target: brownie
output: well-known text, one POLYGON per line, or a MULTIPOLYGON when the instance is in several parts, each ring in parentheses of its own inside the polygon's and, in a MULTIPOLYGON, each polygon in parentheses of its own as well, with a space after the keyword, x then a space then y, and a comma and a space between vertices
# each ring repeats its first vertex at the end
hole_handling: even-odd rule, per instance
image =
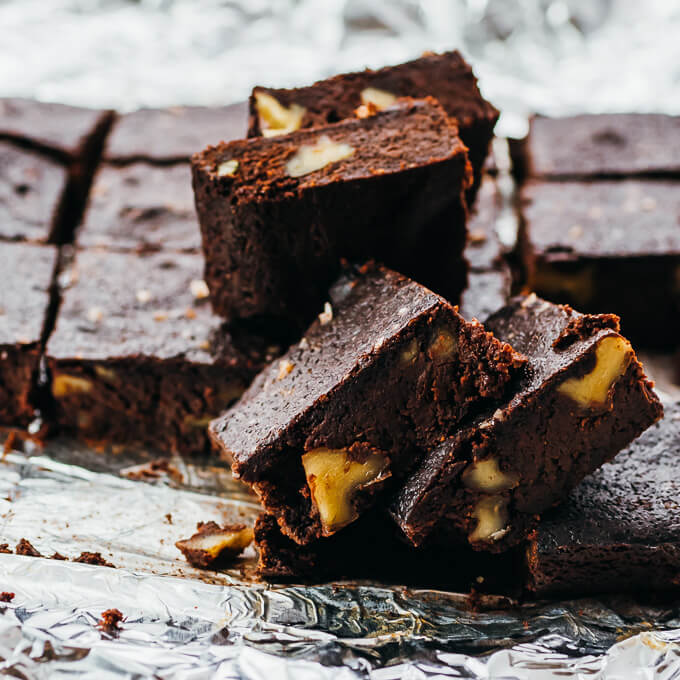
POLYGON ((465 267, 461 257, 465 242, 466 207, 463 192, 470 182, 470 166, 456 127, 437 103, 429 99, 402 101, 374 115, 276 137, 245 140, 210 147, 193 158, 193 182, 206 259, 206 279, 215 311, 225 317, 260 317, 291 320, 304 327, 323 306, 329 285, 339 273, 341 258, 359 261, 375 258, 456 301, 465 283, 465 267))
POLYGON ((617 181, 573 182, 551 182, 529 181, 521 189, 522 213, 521 242, 531 289, 551 300, 571 304, 587 312, 607 311, 621 315, 623 332, 636 341, 652 346, 676 345, 680 336, 680 290, 678 275, 680 268, 680 185, 675 181, 626 179, 617 181))
POLYGON ((0 141, 0 240, 23 240, 44 243, 56 240, 64 215, 64 197, 68 181, 68 174, 66 169, 58 163, 33 151, 21 148, 9 143, 0 141))
POLYGON ((437 99, 449 115, 457 119, 462 140, 468 149, 474 172, 475 181, 468 194, 469 203, 473 202, 499 112, 482 97, 471 67, 457 50, 440 54, 428 53, 413 61, 380 69, 339 75, 306 87, 294 89, 254 88, 250 101, 249 136, 264 134, 276 134, 277 129, 287 131, 301 127, 321 126, 351 117, 359 106, 371 102, 379 107, 387 105, 397 97, 420 97, 432 96, 437 99))
POLYGON ((540 595, 550 594, 577 595, 596 592, 680 590, 680 483, 676 472, 680 463, 680 403, 666 405, 666 416, 615 458, 581 483, 561 506, 546 516, 533 535, 527 551, 529 589, 540 595))
POLYGON ((122 166, 103 164, 95 177, 83 223, 78 230, 77 239, 78 244, 85 247, 105 247, 112 250, 155 250, 196 251, 200 249, 200 233, 191 190, 191 171, 188 163, 161 166, 143 162, 137 162, 122 166))
POLYGON ((606 114, 590 115, 584 114, 560 118, 537 116, 531 119, 529 133, 525 140, 511 144, 514 166, 518 174, 555 179, 648 176, 680 176, 680 117, 661 114, 606 114))
POLYGON ((629 342, 618 333, 618 319, 613 315, 581 315, 567 306, 553 305, 533 295, 516 298, 486 321, 485 327, 501 341, 508 342, 529 359, 509 401, 482 415, 431 451, 396 495, 391 514, 413 545, 421 545, 427 542, 468 543, 475 549, 499 552, 519 543, 534 527, 540 514, 564 498, 582 479, 618 453, 662 415, 662 407, 629 342))
POLYGON ((217 107, 179 106, 163 109, 143 109, 119 116, 107 141, 104 157, 106 161, 119 164, 141 161, 164 163, 188 162, 192 154, 211 144, 246 137, 248 110, 246 101, 226 106, 217 107))
POLYGON ((269 349, 263 339, 240 328, 228 328, 210 311, 205 284, 201 279, 202 258, 198 254, 152 253, 145 255, 82 250, 62 278, 69 281, 46 352, 57 422, 64 431, 75 432, 89 443, 137 444, 194 455, 209 451, 207 422, 237 398, 264 363, 269 349))
POLYGON ((2 294, 0 298, 0 425, 25 426, 33 419, 36 402, 34 390, 40 358, 41 346, 46 330, 51 303, 51 287, 57 260, 57 249, 53 247, 19 243, 1 243, 0 248, 0 271, 2 275, 2 294))
POLYGON ((525 361, 508 345, 500 343, 477 322, 465 322, 451 305, 429 290, 393 271, 367 264, 355 275, 344 276, 332 290, 332 303, 299 341, 278 361, 262 371, 240 401, 232 409, 211 424, 210 431, 215 443, 232 463, 232 474, 255 489, 266 511, 276 517, 284 533, 301 545, 336 532, 356 519, 412 468, 421 455, 462 419, 502 396, 509 381, 525 361))
POLYGON ((483 322, 490 315, 505 306, 511 294, 512 279, 508 267, 479 272, 475 271, 468 273, 468 285, 462 294, 459 311, 464 318, 470 320, 474 318, 483 322))

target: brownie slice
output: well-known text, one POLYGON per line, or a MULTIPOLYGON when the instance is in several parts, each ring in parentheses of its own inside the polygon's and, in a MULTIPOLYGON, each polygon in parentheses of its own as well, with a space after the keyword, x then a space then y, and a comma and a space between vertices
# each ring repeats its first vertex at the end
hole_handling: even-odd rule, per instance
POLYGON ((583 481, 571 494, 564 504, 546 516, 532 537, 527 553, 530 590, 540 595, 552 594, 577 595, 596 592, 651 591, 678 590, 680 585, 680 483, 677 472, 680 461, 680 403, 666 405, 665 417, 641 436, 611 462, 583 481))
POLYGON ((397 494, 391 514, 412 543, 419 546, 428 540, 470 544, 476 549, 500 552, 522 540, 535 525, 539 515, 566 496, 584 477, 609 460, 662 415, 662 408, 629 342, 618 333, 618 318, 612 315, 582 315, 568 307, 551 304, 533 295, 513 299, 509 305, 487 320, 486 326, 500 341, 509 342, 528 357, 525 373, 508 402, 485 414, 433 450, 397 494))
POLYGON ((680 288, 678 276, 680 269, 680 184, 669 180, 629 180, 616 181, 574 182, 527 182, 521 190, 522 212, 522 249, 531 288, 550 300, 572 304, 587 312, 610 311, 621 316, 623 331, 633 339, 647 345, 662 346, 677 344, 680 333, 680 288))
POLYGON ((0 240, 23 240, 44 243, 55 240, 64 216, 64 196, 68 181, 68 172, 63 166, 52 160, 36 153, 5 142, 0 142, 0 240))
POLYGON ((194 188, 206 259, 206 279, 215 311, 227 318, 255 316, 295 320, 303 326, 322 308, 330 284, 339 273, 341 258, 360 261, 375 258, 456 301, 465 281, 464 251, 466 207, 463 193, 471 178, 465 148, 457 135, 457 127, 434 100, 401 101, 376 115, 266 139, 258 138, 210 147, 193 158, 194 188))
POLYGON ((120 164, 142 161, 162 164, 188 162, 192 154, 211 144, 245 137, 247 131, 248 109, 246 101, 222 107, 179 106, 162 109, 143 109, 119 116, 107 142, 104 158, 110 162, 120 164))
POLYGON ((359 106, 371 103, 379 108, 389 105, 398 97, 421 97, 432 96, 437 99, 449 115, 457 119, 462 140, 468 149, 474 172, 475 181, 468 194, 470 205, 474 198, 499 112, 482 97, 471 68, 457 50, 440 54, 428 53, 413 61, 380 69, 339 75, 306 87, 294 89, 254 88, 250 101, 249 136, 278 134, 303 127, 321 126, 351 117, 359 106))
POLYGON ((610 114, 584 115, 559 118, 536 116, 531 119, 528 137, 511 145, 515 169, 518 174, 554 179, 582 178, 680 175, 680 117, 661 114, 610 114))
POLYGON ((191 171, 188 162, 163 167, 141 161, 122 166, 105 164, 98 170, 90 195, 89 203, 83 222, 78 231, 77 238, 78 244, 85 247, 103 247, 113 250, 145 251, 150 250, 198 251, 201 245, 200 232, 196 215, 191 187, 191 171))
POLYGON ((284 533, 300 544, 331 535, 356 519, 415 465, 425 449, 429 448, 462 419, 502 396, 507 384, 525 360, 508 345, 499 342, 477 322, 465 322, 449 303, 420 285, 390 270, 368 265, 355 276, 344 277, 333 290, 333 302, 300 340, 278 361, 262 372, 235 407, 211 424, 211 436, 232 465, 234 475, 255 489, 268 513, 275 515, 284 533))
POLYGON ((240 329, 226 327, 209 309, 205 284, 201 279, 202 258, 198 255, 157 253, 145 255, 82 250, 63 278, 70 279, 46 352, 58 425, 93 443, 136 443, 187 454, 198 454, 208 452, 207 422, 237 398, 265 361, 269 350, 264 339, 240 329))
POLYGON ((51 304, 51 286, 57 260, 57 249, 49 246, 42 246, 23 243, 1 243, 0 248, 0 271, 2 275, 2 294, 0 298, 0 425, 25 426, 33 419, 36 406, 34 387, 36 380, 42 343, 51 304))

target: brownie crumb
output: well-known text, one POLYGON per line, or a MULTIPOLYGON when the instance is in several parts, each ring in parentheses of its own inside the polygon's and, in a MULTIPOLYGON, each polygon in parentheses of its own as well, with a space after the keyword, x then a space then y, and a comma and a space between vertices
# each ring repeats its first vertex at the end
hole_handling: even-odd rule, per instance
POLYGON ((69 559, 68 558, 60 553, 59 552, 55 552, 50 558, 50 559, 55 560, 65 561, 69 559))
POLYGON ((609 328, 617 332, 620 330, 620 321, 619 317, 613 314, 586 314, 572 318, 562 332, 553 342, 553 348, 557 350, 562 350, 567 348, 577 341, 585 339, 593 335, 597 331, 609 328))
POLYGON ((221 526, 214 521, 197 523, 197 532, 189 538, 178 541, 174 544, 181 551, 188 562, 193 566, 199 568, 208 568, 225 561, 236 558, 253 540, 253 529, 243 524, 228 524, 221 526))
POLYGON ((132 480, 144 481, 155 480, 165 476, 169 477, 179 483, 183 481, 182 473, 178 470, 176 466, 172 465, 168 459, 160 458, 144 464, 131 467, 121 471, 121 475, 132 480))
POLYGON ((12 554, 12 551, 7 543, 4 543, 0 544, 0 554, 12 554))
POLYGON ((8 603, 12 601, 15 597, 15 593, 11 592, 7 592, 5 591, 0 593, 0 602, 4 603, 8 603))
POLYGON ((15 553, 18 555, 21 555, 37 557, 43 557, 33 546, 26 538, 21 538, 15 549, 15 553))
POLYGON ((121 624, 125 619, 121 611, 115 608, 111 608, 101 613, 101 618, 97 625, 98 628, 103 631, 112 635, 115 635, 119 633, 121 629, 121 624))
POLYGON ((109 562, 98 552, 91 552, 83 551, 78 557, 73 559, 72 561, 78 563, 84 563, 93 565, 104 566, 112 568, 116 566, 109 562))

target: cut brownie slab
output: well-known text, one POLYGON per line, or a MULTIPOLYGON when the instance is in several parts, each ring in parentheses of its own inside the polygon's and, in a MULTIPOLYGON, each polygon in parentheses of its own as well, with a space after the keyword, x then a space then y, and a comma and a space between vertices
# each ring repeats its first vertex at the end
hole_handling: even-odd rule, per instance
POLYGON ((329 285, 339 273, 341 258, 362 261, 373 257, 457 301, 466 276, 461 254, 464 248, 466 207, 463 192, 470 182, 470 167, 455 125, 432 99, 400 102, 373 116, 265 139, 259 138, 210 147, 193 158, 194 187, 206 258, 206 278, 215 310, 226 318, 260 316, 296 319, 304 325, 323 307, 329 285))
POLYGON ((521 238, 530 287, 549 299, 572 304, 587 312, 610 311, 621 315, 623 332, 643 344, 659 346, 677 344, 680 333, 680 185, 670 180, 621 180, 589 182, 526 182, 521 191, 523 220, 521 238))
POLYGON ((680 403, 666 405, 666 415, 617 457, 581 483, 560 507, 545 517, 533 535, 527 553, 530 590, 540 595, 549 594, 579 595, 592 592, 655 591, 680 589, 680 485, 677 471, 680 464, 680 403))
POLYGON ((538 515, 566 496, 584 477, 614 456, 662 415, 662 408, 629 342, 618 333, 618 318, 612 315, 581 315, 568 307, 554 305, 533 295, 517 298, 486 321, 486 329, 528 357, 525 374, 509 401, 465 427, 432 451, 396 496, 391 513, 410 541, 418 546, 427 541, 467 542, 479 550, 502 551, 522 540, 535 525, 538 515))
POLYGON ((266 343, 257 336, 225 326, 209 309, 205 284, 201 279, 202 258, 198 255, 154 253, 145 256, 99 251, 80 251, 64 278, 70 279, 46 353, 59 425, 93 443, 139 443, 160 449, 192 454, 208 452, 207 422, 237 398, 265 361, 268 350, 266 343))
POLYGON ((247 102, 220 107, 186 107, 180 106, 163 109, 143 109, 119 116, 108 139, 104 157, 106 161, 119 164, 141 161, 163 164, 182 162, 188 162, 192 154, 216 142, 242 138, 246 136, 248 112, 247 102))
POLYGON ((103 247, 113 250, 137 250, 199 251, 201 245, 200 232, 196 215, 191 187, 191 171, 188 162, 163 167, 141 161, 122 166, 106 164, 101 166, 95 178, 84 220, 77 233, 77 244, 86 247, 103 247))
POLYGON ((481 96, 473 71, 458 51, 439 54, 427 54, 420 58, 400 65, 336 76, 307 87, 295 89, 254 88, 250 101, 249 136, 280 134, 304 127, 321 126, 351 117, 359 106, 373 105, 382 108, 391 104, 400 96, 420 98, 430 95, 437 99, 449 115, 457 119, 461 137, 468 149, 475 176, 475 182, 468 197, 471 203, 475 194, 499 112, 481 96))
POLYGON ((32 151, 4 142, 0 142, 0 240, 22 240, 46 243, 55 240, 64 216, 64 198, 68 180, 67 170, 57 162, 32 151))
POLYGON ((211 424, 211 436, 231 462, 234 475, 256 490, 266 510, 276 517, 284 533, 300 544, 333 534, 350 523, 375 502, 380 493, 402 477, 415 465, 422 454, 465 417, 502 396, 507 384, 525 360, 508 345, 500 343, 477 322, 465 322, 447 302, 420 285, 390 270, 365 266, 358 275, 345 278, 333 289, 334 302, 280 360, 262 372, 236 406, 211 424))
POLYGON ((33 392, 40 356, 41 346, 51 304, 51 286, 57 260, 57 249, 49 246, 41 246, 22 243, 1 243, 0 248, 0 271, 2 275, 2 291, 0 295, 0 425, 25 426, 33 419, 36 405, 33 392))

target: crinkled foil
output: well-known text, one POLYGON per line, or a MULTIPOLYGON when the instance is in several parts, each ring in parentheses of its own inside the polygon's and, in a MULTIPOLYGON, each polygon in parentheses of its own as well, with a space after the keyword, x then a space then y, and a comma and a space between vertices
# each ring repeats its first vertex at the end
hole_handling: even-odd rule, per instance
MULTIPOLYGON (((473 610, 466 595, 365 583, 283 586, 264 585, 250 579, 255 556, 252 549, 227 573, 191 569, 173 544, 192 533, 197 521, 253 520, 258 503, 221 468, 171 462, 170 474, 147 482, 128 479, 142 459, 119 452, 104 455, 67 442, 53 442, 44 450, 8 453, 0 462, 0 544, 26 538, 43 554, 76 558, 82 551, 100 552, 115 568, 0 553, 0 590, 15 593, 10 603, 0 603, 0 672, 22 678, 334 678, 526 678, 540 680, 551 678, 680 678, 680 603, 661 600, 650 606, 625 596, 570 601, 521 604, 502 598, 484 597, 473 610), (97 628, 102 611, 114 607, 126 616, 119 634, 112 635, 97 628)), ((245 98, 253 84, 298 85, 340 71, 400 62, 426 51, 459 47, 471 59, 485 95, 503 111, 498 133, 517 137, 525 132, 527 112, 622 111, 680 111, 680 7, 670 0, 508 0, 271 0, 0 0, 0 93, 127 110, 142 106, 227 103, 245 98)), ((662 381, 664 392, 678 389, 662 381)))

